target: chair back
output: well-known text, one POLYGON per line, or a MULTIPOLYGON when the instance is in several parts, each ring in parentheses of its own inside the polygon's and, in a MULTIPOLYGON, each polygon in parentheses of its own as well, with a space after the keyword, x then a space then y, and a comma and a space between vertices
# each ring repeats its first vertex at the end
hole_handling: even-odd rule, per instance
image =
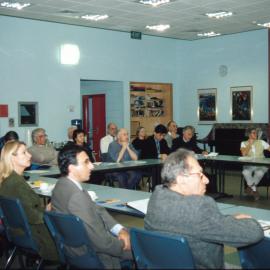
POLYGON ((2 212, 1 217, 4 227, 6 235, 9 241, 13 243, 17 247, 25 249, 29 249, 35 252, 38 252, 38 248, 33 238, 31 230, 24 210, 19 199, 15 198, 11 198, 0 196, 0 205, 2 212))
POLYGON ((170 235, 158 232, 154 232, 135 228, 130 229, 131 243, 134 256, 138 269, 193 269, 195 268, 191 251, 187 241, 184 237, 174 235, 170 235))
POLYGON ((100 153, 100 158, 102 162, 106 162, 108 157, 108 154, 106 153, 100 153))
POLYGON ((257 243, 252 245, 240 248, 238 248, 239 258, 240 256, 240 262, 243 269, 270 269, 270 258, 269 254, 270 246, 270 238, 264 237, 264 239, 257 243))
POLYGON ((87 234, 83 223, 81 219, 75 216, 61 213, 53 212, 45 212, 44 217, 45 221, 54 240, 59 254, 60 259, 62 264, 67 264, 74 267, 81 269, 103 269, 104 267, 93 248, 90 240, 87 234))

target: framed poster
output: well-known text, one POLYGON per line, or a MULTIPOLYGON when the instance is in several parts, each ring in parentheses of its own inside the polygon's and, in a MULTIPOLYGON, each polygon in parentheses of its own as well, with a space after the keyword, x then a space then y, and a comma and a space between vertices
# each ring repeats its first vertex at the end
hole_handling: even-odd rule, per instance
POLYGON ((216 122, 217 120, 217 89, 215 88, 210 88, 208 89, 198 89, 198 110, 197 112, 198 116, 199 124, 211 124, 216 122))
POLYGON ((21 126, 37 126, 38 124, 38 103, 36 102, 18 102, 18 125, 21 126))
POLYGON ((252 97, 253 87, 251 86, 238 86, 236 87, 231 87, 231 117, 232 121, 242 122, 252 121, 253 114, 252 101, 252 97))

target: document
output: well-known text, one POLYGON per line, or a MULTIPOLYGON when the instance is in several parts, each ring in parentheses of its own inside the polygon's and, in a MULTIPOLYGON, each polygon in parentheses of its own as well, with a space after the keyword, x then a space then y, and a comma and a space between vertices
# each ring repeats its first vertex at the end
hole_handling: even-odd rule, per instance
POLYGON ((264 232, 265 237, 270 237, 270 221, 262 220, 258 220, 258 221, 260 224, 264 232))
POLYGON ((244 160, 248 161, 246 160, 251 160, 254 158, 247 156, 241 156, 243 157, 238 157, 238 160, 246 161, 244 160))
POLYGON ((139 200, 128 202, 127 201, 127 206, 131 207, 145 214, 146 214, 147 210, 148 202, 149 204, 149 199, 141 199, 143 200, 139 200))
POLYGON ((93 201, 97 200, 98 198, 98 197, 94 191, 88 191, 88 193, 93 201))
POLYGON ((204 156, 208 157, 215 157, 219 154, 216 152, 211 152, 208 154, 204 156))

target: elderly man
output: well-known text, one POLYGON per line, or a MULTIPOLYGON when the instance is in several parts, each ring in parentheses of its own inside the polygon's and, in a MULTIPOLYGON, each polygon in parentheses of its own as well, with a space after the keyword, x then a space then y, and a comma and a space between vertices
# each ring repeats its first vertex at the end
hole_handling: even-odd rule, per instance
POLYGON ((107 126, 107 135, 100 140, 100 147, 101 157, 103 161, 105 161, 107 160, 107 156, 109 145, 112 142, 116 139, 117 129, 117 128, 116 124, 112 123, 109 123, 107 126))
POLYGON ((172 141, 180 136, 179 135, 178 133, 177 135, 177 124, 173 121, 169 121, 167 125, 167 128, 168 132, 165 137, 164 139, 165 139, 169 148, 173 147, 172 146, 172 141))
MULTIPOLYGON (((127 130, 123 128, 121 128, 118 132, 117 137, 117 141, 114 141, 110 143, 108 151, 108 161, 117 162, 136 160, 138 159, 138 156, 136 151, 131 143, 129 143, 129 139, 127 130)), ((124 188, 130 189, 134 189, 137 185, 142 177, 141 172, 137 171, 123 171, 125 172, 121 172, 111 173, 111 175, 115 178, 116 178, 119 183, 119 187, 124 188)))
POLYGON ((188 150, 192 151, 197 154, 201 154, 206 155, 209 153, 206 151, 204 151, 198 147, 198 146, 195 139, 194 138, 194 134, 195 130, 193 126, 185 126, 183 129, 183 135, 178 138, 174 139, 172 145, 172 151, 175 151, 180 148, 184 148, 188 150))
POLYGON ((187 239, 194 258, 196 268, 216 269, 220 269, 224 268, 224 253, 223 248, 225 244, 235 247, 239 247, 252 244, 261 240, 264 236, 263 231, 259 223, 248 215, 238 214, 234 216, 221 214, 214 200, 210 197, 204 196, 208 179, 203 173, 201 168, 194 156, 193 152, 183 149, 179 149, 168 157, 164 164, 162 171, 163 185, 157 186, 149 201, 147 213, 145 219, 145 229, 183 235, 187 239))
MULTIPOLYGON (((57 183, 53 191, 51 200, 52 204, 52 210, 77 216, 83 220, 88 235, 98 256, 106 269, 120 269, 120 259, 132 259, 129 234, 127 230, 121 225, 116 222, 107 212, 103 207, 99 206, 93 202, 87 191, 83 190, 82 183, 89 180, 90 175, 94 165, 91 163, 87 154, 81 147, 74 145, 72 146, 66 146, 59 152, 58 161, 59 168, 62 176, 57 183)), ((71 252, 80 252, 80 250, 74 250, 71 252)))
MULTIPOLYGON (((240 149, 242 156, 254 157, 255 158, 260 158, 264 157, 264 150, 266 150, 270 151, 270 147, 268 143, 262 140, 258 140, 257 137, 257 130, 254 128, 249 128, 246 132, 248 136, 248 140, 241 143, 241 147, 240 149)), ((256 187, 263 177, 266 172, 267 172, 268 168, 263 166, 243 166, 243 170, 242 173, 247 183, 246 193, 253 195, 255 200, 259 200, 260 197, 256 187)))
POLYGON ((47 143, 47 136, 44 128, 37 128, 32 131, 32 138, 33 146, 29 147, 28 150, 29 152, 32 156, 32 161, 33 163, 42 164, 57 165, 57 152, 52 146, 47 143))

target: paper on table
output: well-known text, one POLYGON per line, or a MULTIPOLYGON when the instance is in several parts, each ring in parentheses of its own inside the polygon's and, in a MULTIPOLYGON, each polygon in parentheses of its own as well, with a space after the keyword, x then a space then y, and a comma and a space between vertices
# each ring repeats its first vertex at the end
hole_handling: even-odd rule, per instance
POLYGON ((149 199, 141 199, 143 200, 138 200, 129 202, 128 201, 127 206, 131 207, 145 214, 146 214, 147 210, 148 202, 149 204, 149 199))
POLYGON ((47 173, 50 171, 46 170, 31 170, 27 171, 24 171, 28 173, 37 174, 47 173))
POLYGON ((147 161, 137 160, 133 160, 129 161, 125 161, 121 163, 128 164, 145 164, 146 162, 147 161))
POLYGON ((251 160, 254 158, 247 156, 241 156, 243 157, 238 157, 238 160, 251 160))
POLYGON ((94 191, 88 191, 88 193, 93 201, 96 201, 94 200, 98 199, 98 197, 94 191))
POLYGON ((98 166, 99 165, 103 163, 101 162, 94 162, 93 164, 98 166))
POLYGON ((216 152, 211 152, 206 155, 204 156, 209 157, 215 157, 219 154, 216 152))
POLYGON ((258 221, 263 229, 264 231, 265 238, 266 237, 270 237, 270 221, 262 220, 258 220, 258 221))

